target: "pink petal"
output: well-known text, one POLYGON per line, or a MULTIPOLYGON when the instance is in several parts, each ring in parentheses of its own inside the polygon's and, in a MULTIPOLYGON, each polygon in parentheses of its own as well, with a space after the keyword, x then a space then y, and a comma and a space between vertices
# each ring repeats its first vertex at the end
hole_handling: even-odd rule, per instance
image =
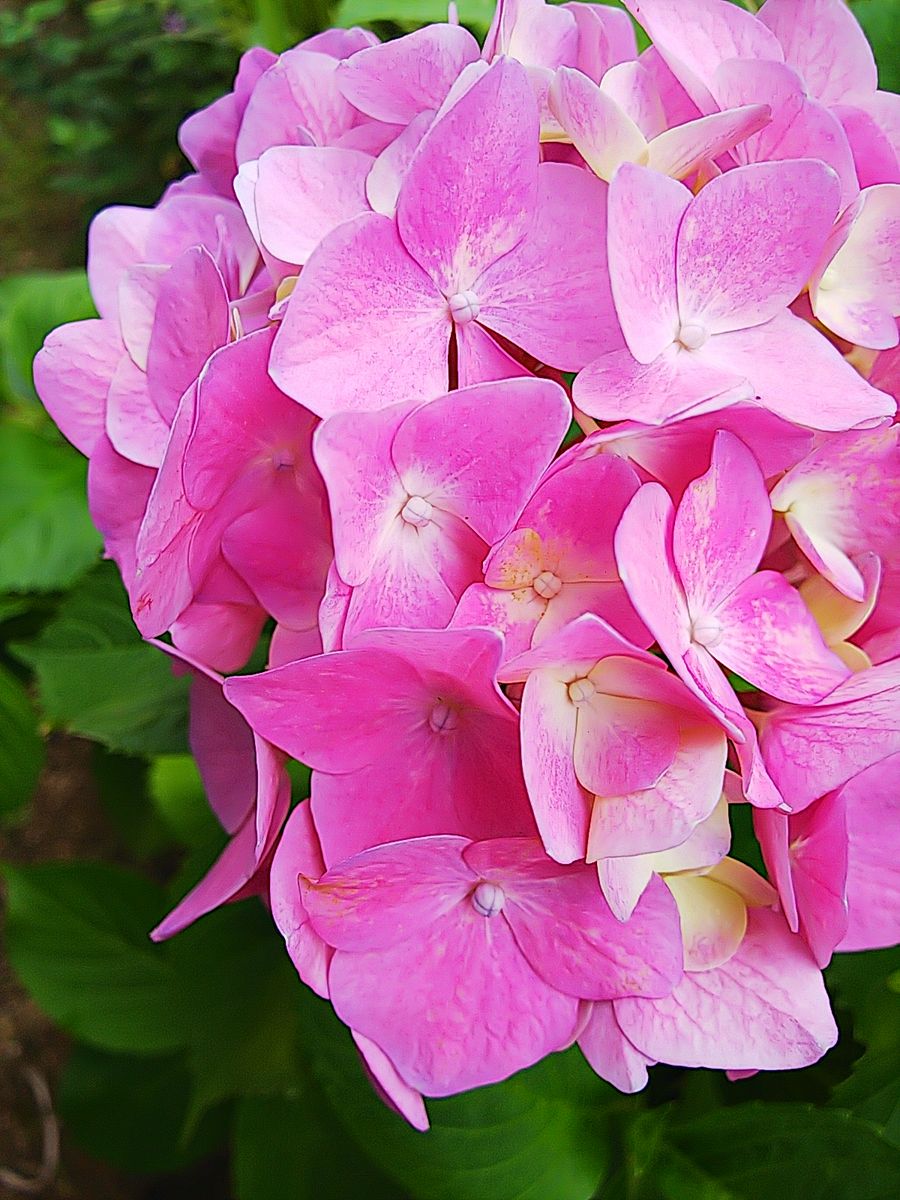
POLYGON ((315 461, 328 490, 337 568, 343 580, 352 586, 363 583, 371 573, 391 536, 395 536, 400 512, 408 499, 392 457, 392 447, 397 431, 414 406, 401 404, 376 412, 357 414, 344 413, 330 417, 316 431, 314 442, 315 461))
POLYGON ((803 934, 818 965, 823 969, 848 930, 848 906, 845 894, 848 852, 848 835, 844 798, 831 795, 790 818, 790 849, 794 889, 803 934))
POLYGON ((486 267, 513 248, 527 232, 534 206, 537 180, 538 113, 530 86, 522 66, 510 60, 498 61, 435 121, 423 139, 407 173, 396 207, 400 236, 409 253, 447 297, 468 290, 486 267))
POLYGON ((394 215, 401 186, 420 142, 434 119, 434 112, 426 111, 419 114, 378 155, 372 164, 365 185, 366 196, 369 204, 373 210, 388 216, 394 215))
POLYGON ((200 246, 186 251, 177 259, 160 284, 153 328, 147 354, 147 381, 149 394, 164 420, 171 422, 182 395, 195 381, 209 356, 228 342, 230 314, 227 295, 221 275, 210 253, 200 246))
POLYGON ((508 925, 502 919, 489 925, 464 898, 452 911, 429 927, 420 926, 405 940, 385 950, 362 953, 336 952, 329 975, 333 1004, 340 1018, 377 1044, 390 1057, 404 1081, 426 1095, 443 1096, 503 1079, 568 1043, 574 1033, 579 1003, 545 984, 520 953, 508 925))
POLYGON ((654 81, 652 73, 642 61, 622 61, 607 71, 600 77, 602 91, 615 100, 641 132, 645 139, 655 138, 667 128, 667 119, 658 87, 654 81))
POLYGON ((593 807, 590 830, 590 857, 624 856, 654 852, 676 846, 685 841, 696 825, 706 819, 714 810, 721 794, 726 754, 725 733, 710 723, 705 726, 699 724, 682 728, 672 760, 653 787, 628 794, 599 793, 593 807))
POLYGON ((783 53, 777 39, 755 16, 743 9, 719 0, 693 0, 690 23, 684 20, 684 14, 677 0, 627 0, 627 8, 642 26, 675 75, 702 112, 712 112, 717 107, 710 94, 716 69, 722 61, 730 59, 783 60, 783 53))
POLYGON ((535 670, 528 676, 522 702, 522 762, 526 783, 543 844, 548 854, 558 862, 569 863, 583 858, 586 850, 589 816, 589 798, 576 777, 573 759, 575 743, 577 711, 568 698, 566 684, 547 671, 535 670))
POLYGON ((624 995, 665 995, 681 975, 681 954, 675 929, 676 909, 662 881, 653 881, 630 921, 622 924, 612 915, 599 887, 595 870, 586 864, 562 866, 548 859, 537 842, 523 839, 501 839, 470 844, 463 857, 477 877, 497 882, 505 894, 503 913, 523 954, 542 978, 561 991, 586 999, 604 1000, 624 995))
POLYGON ((378 846, 334 866, 318 878, 300 877, 300 896, 314 931, 335 949, 356 952, 384 950, 399 945, 454 913, 477 883, 477 877, 466 864, 461 853, 468 844, 465 838, 437 835, 378 846))
POLYGON ((155 215, 154 210, 127 206, 114 206, 102 210, 92 220, 88 235, 88 279, 93 300, 101 317, 110 318, 117 316, 119 285, 129 269, 138 263, 148 261, 147 242, 155 215))
POLYGON ((393 1063, 376 1044, 356 1031, 351 1031, 358 1050, 363 1061, 363 1066, 379 1097, 418 1131, 425 1132, 429 1129, 429 1122, 422 1095, 403 1080, 393 1063))
POLYGON ((575 378, 572 396, 577 407, 587 414, 603 421, 633 420, 650 425, 661 424, 690 414, 692 410, 721 409, 753 398, 753 386, 737 371, 729 369, 725 356, 720 362, 709 361, 708 357, 671 345, 649 365, 642 364, 626 350, 613 351, 594 360, 575 378))
POLYGON ((650 364, 676 339, 679 329, 675 253, 678 230, 691 201, 690 193, 685 187, 646 168, 625 163, 618 171, 609 191, 609 266, 617 313, 630 350, 639 363, 650 364))
POLYGON ((479 58, 479 48, 473 36, 463 26, 434 24, 388 42, 360 50, 341 64, 338 73, 338 84, 345 97, 359 110, 376 119, 405 126, 422 111, 437 109, 464 67, 479 58))
POLYGON ((716 158, 768 124, 772 112, 766 104, 749 104, 709 115, 665 131, 653 138, 649 145, 647 162, 649 167, 676 179, 684 179, 698 169, 703 163, 716 158))
POLYGON ((719 106, 731 108, 751 103, 769 104, 773 119, 757 133, 750 135, 733 149, 733 157, 740 163, 771 163, 802 159, 819 159, 836 173, 840 182, 840 204, 842 208, 855 198, 859 185, 850 145, 837 115, 818 101, 807 96, 803 82, 794 70, 780 62, 766 62, 733 59, 722 63, 715 75, 714 89, 719 106))
POLYGON ((642 1090, 648 1082, 647 1067, 653 1062, 635 1048, 623 1034, 616 1020, 612 1002, 599 1002, 590 1005, 590 1017, 578 1039, 578 1045, 590 1065, 599 1076, 623 1092, 632 1093, 642 1090))
POLYGON ((647 142, 639 127, 608 92, 599 87, 579 71, 561 67, 555 74, 549 90, 548 100, 551 112, 592 171, 608 183, 621 163, 640 161, 647 150, 647 142))
POLYGON ((820 701, 849 676, 850 670, 825 644, 816 622, 796 590, 777 572, 762 571, 747 579, 716 609, 715 618, 722 626, 721 638, 708 647, 717 659, 770 695, 796 703, 820 701))
POLYGON ((118 564, 126 588, 130 593, 134 583, 135 561, 135 543, 155 475, 153 470, 138 465, 118 454, 106 436, 102 436, 95 446, 88 465, 87 496, 92 519, 103 536, 105 553, 118 564))
POLYGON ((686 487, 675 518, 673 533, 674 560, 694 619, 711 613, 745 580, 755 571, 765 549, 772 522, 771 510, 763 476, 753 455, 738 437, 725 431, 715 434, 709 470, 686 487))
POLYGON ((300 897, 299 875, 318 880, 325 870, 308 802, 302 802, 292 812, 283 831, 272 861, 269 893, 273 918, 285 941, 290 957, 301 978, 319 995, 328 998, 327 971, 332 952, 312 928, 300 897))
POLYGON ((843 4, 822 0, 767 0, 760 10, 759 18, 776 36, 783 49, 785 61, 802 76, 809 93, 826 104, 839 103, 851 95, 873 93, 877 86, 877 70, 871 48, 857 20, 843 4))
POLYGON ((458 384, 461 389, 479 383, 529 376, 530 372, 499 345, 493 336, 473 320, 470 324, 456 326, 455 330, 458 384))
POLYGON ((426 695, 421 677, 411 664, 397 654, 363 648, 308 658, 256 675, 235 677, 225 682, 226 696, 261 735, 315 769, 341 773, 351 772, 379 760, 392 739, 423 726, 422 698, 426 695), (350 694, 366 716, 365 722, 347 721, 347 698, 350 694))
POLYGON ((34 361, 34 383, 43 404, 66 438, 84 454, 90 455, 105 432, 106 398, 110 382, 124 351, 115 322, 103 320, 72 322, 58 327, 49 334, 34 361))
POLYGON ((117 451, 133 461, 142 465, 158 468, 163 461, 170 431, 169 423, 162 416, 150 397, 146 374, 137 367, 127 355, 122 355, 111 379, 106 400, 106 425, 110 440, 117 451))
POLYGON ((817 1061, 838 1037, 821 974, 802 940, 788 931, 780 914, 752 908, 748 913, 747 935, 738 951, 729 961, 714 970, 687 973, 669 996, 654 1001, 634 998, 615 1001, 616 1020, 629 1040, 648 1057, 678 1065, 714 1068, 779 1070, 805 1066, 817 1061))
POLYGON ((778 416, 813 429, 840 430, 872 423, 895 412, 896 405, 891 397, 869 385, 826 339, 807 323, 789 312, 783 312, 763 325, 716 336, 698 352, 709 368, 732 371, 749 379, 759 403, 778 416))
POLYGON ((760 163, 730 171, 709 183, 692 202, 679 229, 677 255, 678 301, 682 322, 697 323, 713 334, 759 325, 775 316, 799 293, 815 266, 839 208, 839 188, 833 173, 817 161, 779 163, 760 163))
POLYGON ((521 378, 463 388, 419 408, 404 419, 395 436, 392 449, 393 461, 408 496, 423 496, 436 507, 459 516, 488 544, 499 540, 513 525, 541 474, 549 464, 568 427, 571 409, 563 388, 549 379, 521 378))
POLYGON ((259 160, 255 199, 260 241, 266 250, 284 262, 295 264, 305 264, 318 243, 339 224, 369 211, 366 195, 366 179, 374 161, 370 156, 354 150, 298 146, 279 146, 266 151, 259 160))
POLYGON ((292 294, 273 347, 270 368, 273 379, 287 393, 323 417, 341 411, 367 411, 385 407, 399 398, 427 400, 446 390, 448 376, 447 355, 451 324, 444 299, 404 248, 392 221, 376 213, 345 222, 323 240, 309 259, 292 294))
POLYGON ((791 807, 798 810, 843 784, 869 766, 900 750, 900 721, 898 717, 898 689, 900 685, 900 660, 891 660, 851 677, 822 702, 812 706, 784 705, 765 715, 761 726, 760 739, 766 765, 791 807))
MULTIPOLYGON (((591 699, 579 706, 574 756, 576 774, 584 787, 596 796, 610 797, 654 787, 673 762, 680 738, 670 710, 645 700, 604 691, 603 663, 588 676, 598 689, 591 699)), ((640 670, 645 664, 629 663, 631 670, 640 670)))
POLYGON ((849 907, 849 926, 838 948, 845 951, 893 946, 900 938, 900 890, 897 877, 898 845, 898 804, 900 800, 900 755, 895 753, 862 772, 844 786, 840 794, 846 808, 847 848, 847 869, 846 894, 849 907))
POLYGON ((673 558, 672 543, 675 514, 671 500, 662 485, 648 483, 640 489, 625 511, 615 535, 615 550, 621 576, 632 603, 670 661, 677 664, 690 643, 690 617, 673 558))

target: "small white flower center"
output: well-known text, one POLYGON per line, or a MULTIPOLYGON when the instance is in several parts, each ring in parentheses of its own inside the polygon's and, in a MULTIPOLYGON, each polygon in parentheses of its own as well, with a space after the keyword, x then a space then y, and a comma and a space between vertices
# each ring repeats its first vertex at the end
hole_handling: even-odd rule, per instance
POLYGON ((699 617, 692 625, 691 632, 692 641, 709 649, 715 647, 722 640, 723 632, 723 627, 720 621, 713 617, 699 617))
POLYGON ((562 588, 563 584, 559 577, 552 572, 548 571, 544 571, 534 579, 532 586, 537 595, 544 599, 549 600, 558 595, 562 588))
POLYGON ((691 322, 681 325, 678 333, 677 340, 683 347, 689 350, 696 350, 702 347, 709 339, 709 332, 702 324, 691 322))
POLYGON ((495 884, 487 882, 480 882, 471 895, 472 904, 476 911, 480 915, 488 918, 497 916, 503 909, 505 901, 505 896, 502 888, 495 884))
POLYGON ((586 677, 573 680, 568 686, 568 696, 571 702, 576 705, 582 704, 588 701, 594 695, 596 690, 592 681, 586 677))
POLYGON ((408 498, 400 514, 403 521, 417 527, 425 526, 431 521, 433 510, 432 504, 423 497, 415 495, 408 498))
POLYGON ((456 729, 459 723, 459 712, 440 700, 433 709, 429 717, 429 725, 432 731, 438 733, 447 733, 456 729))
POLYGON ((449 311, 452 319, 456 324, 466 324, 476 319, 480 311, 480 304, 478 298, 472 291, 464 291, 450 296, 448 300, 449 311))

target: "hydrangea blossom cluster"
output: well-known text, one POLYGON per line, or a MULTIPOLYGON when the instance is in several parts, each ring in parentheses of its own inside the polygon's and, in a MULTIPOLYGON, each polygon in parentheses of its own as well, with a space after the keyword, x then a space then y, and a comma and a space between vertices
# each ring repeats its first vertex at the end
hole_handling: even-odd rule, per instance
POLYGON ((193 675, 191 741, 228 845, 209 873, 154 933, 165 938, 228 899, 264 894, 298 972, 348 1026, 379 1092, 418 1128, 428 1125, 423 1100, 493 1082, 577 1042, 593 1069, 623 1091, 641 1089, 654 1062, 749 1072, 809 1065, 837 1038, 821 973, 833 951, 883 946, 897 940, 900 765, 900 460, 896 411, 900 298, 900 101, 880 90, 868 43, 842 0, 767 0, 756 16, 723 0, 627 0, 653 45, 639 55, 628 14, 596 4, 501 0, 484 47, 454 18, 383 44, 363 29, 330 30, 278 56, 256 48, 243 56, 232 92, 184 122, 180 141, 196 172, 172 185, 153 209, 111 207, 91 227, 88 270, 99 317, 55 330, 34 365, 40 395, 64 434, 89 458, 90 509, 121 572, 139 630, 193 675), (769 878, 731 855, 731 821, 744 805, 769 878), (289 812, 288 755, 312 767, 311 797, 289 812), (264 634, 268 668, 241 673, 264 634))

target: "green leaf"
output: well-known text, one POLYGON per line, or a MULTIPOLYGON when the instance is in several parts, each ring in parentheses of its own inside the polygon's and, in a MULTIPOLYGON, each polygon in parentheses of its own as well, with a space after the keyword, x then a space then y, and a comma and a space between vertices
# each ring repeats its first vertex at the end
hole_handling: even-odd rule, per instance
POLYGON ((196 762, 191 755, 165 755, 155 758, 149 769, 149 786, 154 805, 162 820, 176 840, 189 849, 205 848, 218 839, 220 827, 209 805, 196 762))
POLYGON ((9 959, 21 981, 42 1009, 74 1037, 102 1049, 141 1054, 160 1054, 183 1046, 185 1037, 172 1017, 181 1000, 182 984, 169 962, 148 939, 148 932, 162 916, 165 908, 162 890, 141 877, 112 866, 88 863, 57 863, 25 868, 6 866, 2 869, 8 886, 6 937, 9 959))
POLYGON ((188 679, 173 676, 169 657, 143 641, 132 623, 125 594, 114 566, 102 563, 62 602, 56 616, 33 642, 15 646, 15 653, 36 671, 40 703, 48 720, 55 725, 102 742, 110 748, 136 754, 183 752, 186 748, 188 679))
POLYGON ((46 591, 67 588, 97 560, 102 540, 90 520, 85 497, 86 461, 70 447, 50 441, 38 433, 7 421, 0 432, 0 476, 3 480, 3 503, 0 509, 0 591, 46 591))
MULTIPOLYGON (((393 22, 402 26, 418 26, 436 22, 446 22, 448 7, 446 0, 341 0, 334 14, 334 22, 342 27, 381 21, 393 22)), ((459 17, 463 24, 481 32, 486 31, 490 25, 495 6, 494 0, 458 0, 459 17)))
POLYGON ((698 1181, 707 1180, 709 1200, 758 1200, 762 1197, 792 1197, 799 1200, 892 1200, 900 1188, 900 1153, 866 1123, 843 1111, 815 1109, 810 1105, 770 1103, 730 1106, 701 1117, 669 1126, 668 1139, 677 1156, 664 1162, 662 1195, 669 1200, 696 1200, 698 1181))
POLYGON ((3 281, 0 291, 0 350, 5 388, 10 398, 16 401, 34 403, 38 402, 32 379, 32 361, 47 334, 60 324, 96 316, 84 270, 37 273, 15 276, 3 281))
POLYGON ((193 1138, 185 1141, 182 1136, 190 1095, 191 1079, 182 1056, 147 1058, 109 1054, 77 1044, 65 1067, 58 1095, 59 1108, 69 1134, 92 1156, 132 1173, 177 1171, 209 1153, 223 1140, 226 1131, 225 1110, 210 1113, 193 1138))
POLYGON ((827 978, 838 1004, 851 1012, 855 1040, 866 1045, 866 1051, 854 1062, 850 1076, 835 1088, 831 1100, 833 1105, 849 1109, 856 1115, 880 1127, 885 1137, 894 1145, 900 1147, 900 997, 892 985, 893 974, 900 966, 900 949, 892 949, 836 955, 827 971, 827 978))
POLYGON ((335 1113, 369 1156, 420 1200, 589 1200, 608 1166, 607 1105, 631 1105, 596 1077, 577 1050, 554 1056, 505 1082, 448 1099, 428 1102, 432 1128, 426 1136, 414 1131, 382 1103, 366 1083, 352 1041, 327 1004, 306 991, 300 996, 302 1047, 335 1113))
POLYGON ((44 744, 39 731, 36 714, 25 690, 17 678, 0 665, 0 817, 10 816, 25 805, 33 793, 44 759, 44 744))
POLYGON ((246 1098, 238 1103, 234 1135, 234 1187, 236 1200, 347 1200, 363 1196, 368 1200, 404 1200, 404 1193, 379 1173, 348 1139, 342 1128, 330 1112, 314 1082, 307 1079, 288 1095, 246 1098))
POLYGON ((900 91, 900 56, 897 52, 897 31, 900 26, 900 0, 851 0, 850 6, 863 28, 875 54, 879 72, 879 84, 882 89, 900 91))
POLYGON ((217 910, 178 936, 166 947, 177 970, 180 991, 178 1020, 182 1023, 194 1085, 187 1126, 190 1130, 208 1109, 231 1097, 282 1092, 292 1084, 295 1074, 298 1017, 296 999, 301 987, 269 915, 259 902, 249 901, 217 910))

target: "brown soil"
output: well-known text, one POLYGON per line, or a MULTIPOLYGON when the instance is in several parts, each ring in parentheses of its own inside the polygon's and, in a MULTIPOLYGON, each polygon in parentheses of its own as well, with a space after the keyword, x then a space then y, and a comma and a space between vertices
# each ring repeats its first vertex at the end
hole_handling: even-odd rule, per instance
MULTIPOLYGON (((0 945, 0 1200, 22 1200, 22 1196, 36 1196, 43 1200, 175 1200, 179 1196, 195 1200, 228 1200, 223 1163, 203 1164, 180 1180, 136 1180, 89 1158, 73 1144, 62 1127, 59 1161, 47 1185, 31 1192, 4 1182, 5 1172, 32 1179, 40 1168, 42 1152, 42 1121, 27 1073, 46 1083, 52 1100, 69 1048, 68 1040, 37 1008, 17 982, 0 945)), ((0 860, 15 863, 78 859, 127 860, 100 804, 91 771, 91 746, 79 739, 53 735, 48 742, 46 766, 24 822, 8 829, 0 826, 0 860)))

